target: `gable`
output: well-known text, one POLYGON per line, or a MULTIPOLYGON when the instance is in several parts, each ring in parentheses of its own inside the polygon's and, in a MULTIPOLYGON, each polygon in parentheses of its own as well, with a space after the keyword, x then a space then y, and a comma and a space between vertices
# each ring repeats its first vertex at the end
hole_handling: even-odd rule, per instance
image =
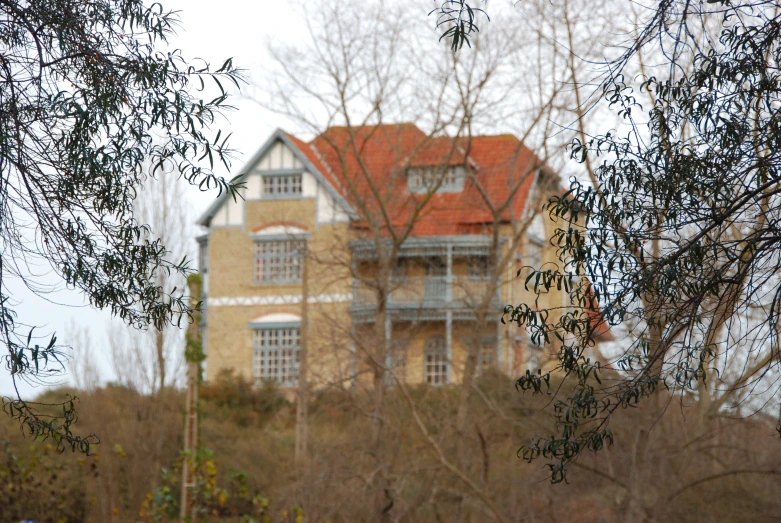
POLYGON ((252 170, 254 172, 271 171, 293 169, 304 169, 303 163, 287 145, 278 139, 270 148, 263 157, 259 159, 257 163, 252 170))
POLYGON ((235 227, 243 225, 243 207, 245 201, 263 199, 264 176, 300 176, 301 192, 299 198, 317 198, 319 208, 327 208, 327 212, 318 212, 318 221, 348 221, 351 210, 343 199, 289 137, 290 136, 278 129, 253 156, 245 166, 240 180, 245 183, 245 188, 238 190, 241 197, 235 201, 226 193, 222 194, 196 222, 201 226, 235 227))

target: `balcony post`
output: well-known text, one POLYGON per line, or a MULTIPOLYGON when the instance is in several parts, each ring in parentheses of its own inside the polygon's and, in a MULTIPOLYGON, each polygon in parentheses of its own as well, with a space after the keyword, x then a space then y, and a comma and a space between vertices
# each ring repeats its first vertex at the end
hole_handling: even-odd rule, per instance
POLYGON ((447 309, 446 314, 446 350, 447 372, 447 383, 452 383, 452 311, 447 309))
POLYGON ((452 287, 453 283, 452 264, 453 263, 452 256, 453 249, 452 248, 452 244, 448 243, 447 247, 446 256, 446 294, 445 298, 447 303, 452 303, 452 287))

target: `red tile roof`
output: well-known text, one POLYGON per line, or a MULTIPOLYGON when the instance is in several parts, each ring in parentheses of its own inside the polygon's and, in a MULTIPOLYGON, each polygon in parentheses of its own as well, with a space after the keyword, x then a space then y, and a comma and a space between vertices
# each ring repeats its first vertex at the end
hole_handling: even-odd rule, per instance
MULTIPOLYGON (((494 223, 493 212, 499 212, 500 223, 520 218, 528 201, 537 171, 544 163, 515 136, 509 134, 473 137, 456 141, 446 137, 430 137, 411 122, 391 125, 348 127, 331 127, 308 143, 288 134, 294 144, 356 211, 358 218, 351 223, 357 229, 367 229, 369 219, 381 224, 384 233, 388 233, 383 211, 387 214, 396 233, 403 233, 408 226, 412 226, 411 236, 422 237, 469 234, 488 234, 494 223), (473 170, 474 180, 468 178, 461 192, 436 192, 425 202, 427 195, 409 192, 407 182, 407 169, 414 166, 450 166, 467 165, 473 170)), ((604 341, 613 339, 607 325, 600 320, 596 308, 589 319, 598 339, 604 341)))
POLYGON ((494 221, 492 210, 500 210, 500 222, 520 218, 529 196, 536 171, 543 163, 513 135, 481 136, 455 141, 449 138, 428 136, 413 123, 354 127, 331 127, 307 144, 291 135, 292 142, 353 207, 359 218, 352 223, 355 228, 366 228, 370 222, 380 224, 387 233, 386 213, 397 235, 412 226, 412 237, 488 233, 494 221), (475 180, 467 179, 462 192, 438 192, 430 196, 409 192, 407 185, 407 169, 411 167, 468 165, 474 172, 475 180))

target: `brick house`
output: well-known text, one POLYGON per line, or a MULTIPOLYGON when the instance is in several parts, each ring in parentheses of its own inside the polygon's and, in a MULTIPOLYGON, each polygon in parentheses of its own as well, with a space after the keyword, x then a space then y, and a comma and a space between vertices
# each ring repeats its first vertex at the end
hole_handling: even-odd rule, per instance
POLYGON ((254 381, 273 380, 284 387, 296 385, 299 350, 306 339, 309 380, 316 385, 342 387, 367 382, 370 368, 383 365, 408 383, 459 383, 469 347, 477 356, 478 372, 491 365, 512 376, 545 363, 550 357, 545 347, 533 344, 522 330, 500 322, 504 305, 537 300, 541 308, 566 304, 567 296, 555 290, 536 296, 525 290, 517 269, 555 262, 555 254, 546 242, 554 227, 546 213, 539 212, 542 202, 561 188, 559 178, 513 135, 481 136, 459 141, 427 135, 412 123, 351 128, 333 126, 308 143, 278 129, 245 165, 243 199, 235 201, 223 194, 197 221, 208 232, 198 238, 206 307, 203 329, 207 359, 207 379, 228 368, 254 381))

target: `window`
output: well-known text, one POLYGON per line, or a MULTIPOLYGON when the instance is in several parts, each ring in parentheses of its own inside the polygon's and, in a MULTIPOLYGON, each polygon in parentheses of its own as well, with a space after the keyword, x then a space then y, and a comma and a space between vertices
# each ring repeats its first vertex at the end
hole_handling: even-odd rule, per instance
POLYGON ((296 283, 301 281, 305 241, 301 240, 267 240, 255 242, 255 251, 254 278, 255 283, 296 283))
POLYGON ((445 276, 447 273, 447 264, 446 260, 439 256, 434 256, 425 259, 425 272, 426 276, 445 276))
POLYGON ((207 237, 197 238, 198 244, 198 249, 199 271, 203 273, 207 272, 208 268, 208 241, 207 237))
POLYGON ((408 273, 408 258, 397 258, 395 264, 391 268, 391 277, 398 279, 402 279, 406 277, 408 273))
POLYGON ((535 269, 539 269, 542 262, 543 249, 545 245, 546 234, 544 222, 541 214, 537 214, 529 224, 527 231, 528 239, 526 250, 526 259, 525 264, 533 266, 535 269))
POLYGON ((296 197, 302 195, 302 174, 293 174, 289 175, 275 175, 263 176, 263 198, 278 198, 288 196, 296 197))
POLYGON ((526 345, 528 352, 527 363, 527 367, 530 371, 535 372, 541 367, 541 362, 545 354, 544 351, 544 339, 540 336, 529 336, 526 341, 526 345))
POLYGON ((253 350, 252 373, 255 382, 274 381, 281 385, 290 386, 295 385, 297 381, 299 362, 299 347, 300 327, 294 327, 257 329, 253 330, 253 350))
POLYGON ((489 273, 489 258, 486 256, 470 256, 467 261, 467 267, 468 275, 472 277, 486 277, 489 273))
POLYGON ((427 384, 440 385, 448 383, 448 365, 446 344, 445 339, 441 336, 436 336, 429 339, 424 346, 424 378, 427 384))
POLYGON ((540 269, 542 259, 544 243, 543 241, 533 237, 529 237, 526 249, 525 265, 529 265, 536 269, 540 269))
POLYGON ((409 190, 413 192, 425 192, 429 190, 436 189, 443 192, 457 192, 462 190, 466 171, 463 166, 449 166, 445 168, 438 166, 427 166, 425 167, 413 167, 408 170, 408 182, 409 190))
POLYGON ((479 361, 478 374, 483 374, 486 370, 495 366, 495 358, 497 349, 495 340, 494 342, 481 344, 480 350, 479 361))

